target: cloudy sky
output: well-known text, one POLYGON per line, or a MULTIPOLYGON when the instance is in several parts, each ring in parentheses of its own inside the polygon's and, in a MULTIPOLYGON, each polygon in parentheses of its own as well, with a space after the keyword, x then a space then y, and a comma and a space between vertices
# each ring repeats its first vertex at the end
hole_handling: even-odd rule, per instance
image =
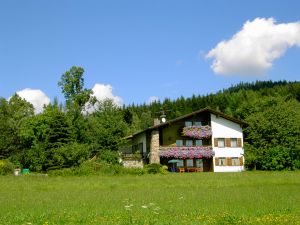
POLYGON ((45 1, 33 0, 19 1, 0 1, 0 96, 7 98, 16 92, 36 106, 36 112, 40 112, 42 105, 48 103, 56 97, 61 101, 65 101, 57 84, 62 74, 72 66, 82 66, 85 70, 85 80, 86 88, 92 88, 96 97, 100 99, 110 97, 118 104, 147 103, 168 97, 172 99, 182 96, 188 97, 192 95, 212 93, 240 82, 260 80, 299 80, 300 74, 300 1, 296 0, 277 1, 271 0, 253 1, 213 1, 180 1, 162 0, 144 1, 137 0, 119 1, 99 1, 59 0, 45 1))

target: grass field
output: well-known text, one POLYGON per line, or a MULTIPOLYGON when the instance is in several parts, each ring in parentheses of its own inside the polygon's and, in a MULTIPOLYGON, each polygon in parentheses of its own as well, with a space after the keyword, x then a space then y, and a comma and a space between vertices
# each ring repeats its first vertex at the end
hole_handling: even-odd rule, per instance
POLYGON ((243 173, 201 173, 131 176, 98 176, 76 177, 56 177, 34 176, 17 177, 7 176, 0 177, 0 224, 27 225, 42 224, 46 225, 63 224, 300 224, 300 172, 245 172, 243 173))

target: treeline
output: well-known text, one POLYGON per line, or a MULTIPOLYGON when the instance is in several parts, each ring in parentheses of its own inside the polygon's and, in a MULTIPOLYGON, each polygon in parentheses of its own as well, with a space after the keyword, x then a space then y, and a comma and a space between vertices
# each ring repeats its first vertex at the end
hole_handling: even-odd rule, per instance
POLYGON ((88 159, 94 157, 101 162, 117 164, 119 156, 118 150, 125 136, 129 135, 152 125, 154 118, 165 112, 169 120, 206 107, 218 110, 227 114, 246 121, 249 125, 245 130, 245 141, 246 160, 248 168, 268 170, 300 169, 300 147, 299 142, 300 138, 300 82, 290 82, 284 81, 274 82, 270 81, 251 83, 242 83, 214 94, 199 96, 194 95, 190 98, 181 97, 175 100, 167 99, 147 104, 118 107, 110 100, 99 101, 92 97, 92 90, 84 88, 84 70, 79 67, 72 67, 69 71, 65 72, 58 83, 67 101, 62 105, 56 101, 45 107, 42 113, 35 115, 33 106, 17 95, 12 96, 9 100, 0 97, 0 159, 8 159, 16 165, 29 168, 35 171, 43 171, 78 166, 88 159))
POLYGON ((173 119, 200 109, 207 107, 217 110, 239 119, 245 120, 249 115, 258 110, 259 105, 264 102, 264 99, 270 98, 292 100, 300 101, 300 82, 275 81, 277 82, 269 81, 258 81, 251 83, 240 83, 222 91, 220 91, 214 94, 193 96, 189 98, 184 98, 183 96, 174 100, 171 100, 167 98, 162 101, 156 101, 150 104, 136 105, 133 104, 123 108, 125 111, 129 111, 136 118, 141 118, 142 121, 134 121, 138 126, 135 131, 137 130, 144 129, 152 125, 152 118, 159 117, 163 111, 167 112, 167 119, 173 119))

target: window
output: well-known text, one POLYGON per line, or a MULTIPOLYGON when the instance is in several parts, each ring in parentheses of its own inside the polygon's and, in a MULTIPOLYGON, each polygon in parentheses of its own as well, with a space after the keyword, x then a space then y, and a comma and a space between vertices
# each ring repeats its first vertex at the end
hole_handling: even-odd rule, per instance
POLYGON ((194 124, 194 126, 201 126, 203 124, 199 121, 195 121, 194 124))
POLYGON ((196 159, 196 167, 201 168, 203 168, 203 159, 196 159))
POLYGON ((185 127, 191 127, 192 125, 192 121, 185 121, 185 127))
POLYGON ((226 166, 226 158, 219 158, 219 166, 226 166))
POLYGON ((230 143, 231 147, 237 147, 237 138, 231 138, 230 143))
POLYGON ((192 147, 193 145, 193 140, 186 140, 186 146, 188 147, 192 147))
POLYGON ((222 147, 221 148, 225 147, 225 139, 223 138, 218 138, 218 147, 222 147))
POLYGON ((232 166, 240 166, 239 158, 238 157, 234 157, 233 159, 232 157, 232 166))
POLYGON ((193 161, 193 159, 188 159, 186 160, 187 166, 188 167, 193 167, 194 166, 193 161))
POLYGON ((176 140, 176 146, 178 147, 183 146, 183 140, 176 140))
POLYGON ((183 160, 179 160, 179 162, 177 162, 177 167, 184 167, 184 161, 183 160))
POLYGON ((138 150, 141 154, 143 151, 143 143, 139 143, 138 146, 138 150))
POLYGON ((196 140, 196 146, 202 146, 203 144, 202 145, 202 140, 196 140))

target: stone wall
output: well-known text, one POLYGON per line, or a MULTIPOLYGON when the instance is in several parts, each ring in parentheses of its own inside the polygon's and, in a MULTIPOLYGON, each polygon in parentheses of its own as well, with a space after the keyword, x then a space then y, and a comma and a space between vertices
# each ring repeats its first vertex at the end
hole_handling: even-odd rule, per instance
POLYGON ((159 146, 159 132, 158 130, 154 130, 151 132, 150 149, 150 164, 156 163, 158 164, 160 163, 159 146))
POLYGON ((143 168, 144 165, 142 160, 124 160, 123 162, 123 166, 126 168, 143 168))

